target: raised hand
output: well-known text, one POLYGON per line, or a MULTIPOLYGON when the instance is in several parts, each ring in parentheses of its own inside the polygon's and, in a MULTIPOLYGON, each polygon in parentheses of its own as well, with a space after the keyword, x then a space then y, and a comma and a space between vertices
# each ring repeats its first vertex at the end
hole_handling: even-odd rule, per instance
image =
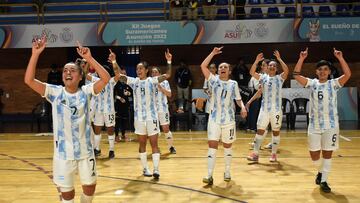
POLYGON ((165 57, 167 61, 171 62, 172 60, 172 55, 169 50, 168 48, 167 51, 165 53, 165 57))
POLYGON ((281 59, 281 56, 279 51, 278 50, 274 50, 273 54, 276 58, 277 59, 281 59))
POLYGON ((77 46, 78 44, 77 51, 78 53, 82 58, 87 59, 91 58, 92 57, 91 54, 90 49, 88 47, 84 47, 79 43, 81 42, 77 41, 77 46))
POLYGON ((47 43, 46 44, 47 40, 45 35, 44 35, 40 38, 34 38, 32 42, 32 54, 35 54, 40 55, 45 48, 47 43))
POLYGON ((259 62, 263 60, 264 60, 264 58, 263 53, 259 53, 256 57, 256 61, 259 62))
POLYGON ((222 47, 214 47, 213 51, 212 49, 212 54, 217 55, 217 54, 221 54, 223 52, 221 50, 223 49, 223 45, 222 47))
POLYGON ((110 48, 109 51, 110 53, 108 57, 108 62, 113 63, 111 62, 116 61, 116 55, 110 48))
POLYGON ((301 59, 305 59, 308 55, 308 48, 307 48, 303 51, 301 51, 299 56, 301 59))
POLYGON ((343 58, 343 54, 342 51, 337 50, 334 48, 333 47, 334 52, 334 56, 338 59, 339 59, 343 58))

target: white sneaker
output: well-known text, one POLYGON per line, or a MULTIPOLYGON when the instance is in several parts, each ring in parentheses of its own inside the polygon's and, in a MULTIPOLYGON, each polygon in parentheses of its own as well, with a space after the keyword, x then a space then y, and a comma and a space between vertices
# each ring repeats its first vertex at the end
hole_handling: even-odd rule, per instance
POLYGON ((153 175, 149 169, 148 168, 144 168, 143 171, 143 176, 148 177, 152 177, 153 175))
POLYGON ((277 162, 277 155, 275 154, 271 154, 271 156, 269 160, 271 162, 277 162))
POLYGON ((230 172, 224 172, 224 181, 228 182, 231 181, 231 177, 230 172))
POLYGON ((272 149, 272 143, 271 142, 269 143, 265 146, 265 149, 272 149))

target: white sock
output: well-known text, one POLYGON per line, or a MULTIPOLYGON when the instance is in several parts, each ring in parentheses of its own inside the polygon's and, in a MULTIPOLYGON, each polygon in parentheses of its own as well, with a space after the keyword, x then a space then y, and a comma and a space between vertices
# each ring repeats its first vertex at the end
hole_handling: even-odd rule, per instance
POLYGON ((167 134, 166 132, 165 135, 166 141, 168 145, 168 149, 169 148, 173 146, 173 138, 172 133, 170 130, 167 134))
POLYGON ((313 163, 316 168, 318 171, 319 172, 321 173, 322 165, 322 160, 320 159, 316 160, 313 160, 313 163))
POLYGON ((276 136, 273 135, 272 138, 272 154, 276 154, 278 149, 278 147, 280 143, 280 135, 276 136))
POLYGON ((93 199, 94 196, 88 196, 83 193, 82 194, 80 199, 80 203, 91 203, 93 199))
POLYGON ((154 170, 157 170, 158 172, 159 168, 159 163, 160 157, 160 153, 154 153, 153 152, 152 157, 153 162, 154 170))
POLYGON ((264 139, 264 136, 258 134, 257 133, 255 137, 254 148, 254 152, 258 154, 260 149, 260 147, 264 139))
POLYGON ((101 139, 101 134, 97 135, 95 133, 94 142, 94 147, 96 150, 100 150, 100 146, 99 148, 101 139))
POLYGON ((142 166, 144 168, 148 169, 147 158, 147 153, 145 152, 141 153, 139 153, 142 166))
POLYGON ((225 168, 225 172, 230 172, 232 157, 232 149, 231 147, 229 148, 224 148, 224 152, 225 168))
POLYGON ((66 200, 62 198, 62 203, 74 203, 74 199, 68 200, 66 200))
POLYGON ((269 130, 265 130, 263 136, 265 138, 266 138, 268 131, 269 130))
POLYGON ((209 148, 208 151, 208 175, 209 177, 213 175, 213 173, 215 165, 216 157, 216 153, 217 149, 211 148, 209 148))
POLYGON ((322 174, 321 181, 322 182, 326 182, 328 178, 329 173, 331 169, 331 165, 332 159, 330 158, 331 159, 327 159, 323 158, 322 174))
POLYGON ((115 135, 108 135, 109 147, 109 151, 114 151, 115 137, 115 135))

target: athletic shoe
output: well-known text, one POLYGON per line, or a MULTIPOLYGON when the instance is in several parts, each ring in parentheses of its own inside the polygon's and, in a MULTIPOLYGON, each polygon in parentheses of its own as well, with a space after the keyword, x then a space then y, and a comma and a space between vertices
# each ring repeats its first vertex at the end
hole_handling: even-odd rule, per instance
POLYGON ((173 146, 169 148, 170 153, 172 154, 176 154, 176 151, 175 146, 174 148, 173 146))
POLYGON ((113 159, 115 156, 115 155, 114 151, 109 151, 109 159, 113 159))
POLYGON ((153 174, 152 174, 148 168, 144 168, 143 171, 143 176, 148 177, 152 177, 153 174))
POLYGON ((272 149, 272 143, 271 142, 269 143, 265 146, 265 149, 272 149))
POLYGON ((322 176, 322 173, 318 172, 317 177, 316 175, 315 183, 318 185, 320 185, 322 176))
POLYGON ((270 158, 269 161, 272 162, 277 162, 277 155, 272 153, 270 158))
POLYGON ((258 162, 259 157, 258 154, 257 154, 254 152, 252 152, 248 157, 247 155, 247 160, 255 162, 258 162))
POLYGON ((154 180, 159 180, 160 175, 158 170, 154 170, 153 173, 154 180))
POLYGON ((94 149, 95 158, 96 157, 97 157, 101 155, 101 150, 94 149))
POLYGON ((203 183, 206 183, 208 185, 213 185, 213 177, 211 176, 207 176, 203 178, 203 183))
POLYGON ((228 182, 231 181, 231 177, 230 172, 224 172, 224 181, 228 182))
POLYGON ((320 185, 321 192, 322 191, 326 193, 330 193, 331 192, 331 188, 328 186, 327 182, 321 182, 320 185))

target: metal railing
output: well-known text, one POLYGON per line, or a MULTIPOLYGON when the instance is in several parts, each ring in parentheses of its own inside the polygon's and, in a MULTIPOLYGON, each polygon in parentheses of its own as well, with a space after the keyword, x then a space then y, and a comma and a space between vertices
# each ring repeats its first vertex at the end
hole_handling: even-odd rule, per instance
POLYGON ((34 3, 1 3, 0 6, 0 23, 35 23, 40 24, 41 20, 40 9, 38 5, 34 3))

